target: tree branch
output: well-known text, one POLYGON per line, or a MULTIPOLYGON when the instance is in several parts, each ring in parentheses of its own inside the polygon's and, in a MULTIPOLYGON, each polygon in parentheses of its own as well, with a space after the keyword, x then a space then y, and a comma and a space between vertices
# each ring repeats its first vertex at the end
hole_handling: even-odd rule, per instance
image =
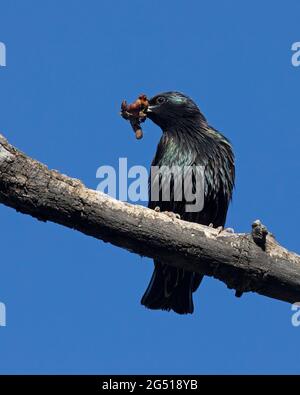
POLYGON ((253 291, 263 295, 293 303, 300 300, 300 256, 285 249, 256 222, 252 234, 235 234, 176 219, 172 219, 163 213, 159 213, 141 206, 120 202, 101 193, 87 188, 78 180, 67 177, 54 170, 50 170, 44 165, 30 158, 12 146, 0 134, 0 202, 19 211, 43 221, 51 221, 68 227, 143 256, 163 259, 166 263, 214 277, 226 283, 228 287, 236 289, 238 294, 249 291, 253 291))

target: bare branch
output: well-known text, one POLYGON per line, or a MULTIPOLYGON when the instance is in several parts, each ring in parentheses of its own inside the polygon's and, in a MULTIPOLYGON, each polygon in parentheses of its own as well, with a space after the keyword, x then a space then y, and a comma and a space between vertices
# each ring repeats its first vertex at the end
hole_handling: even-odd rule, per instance
POLYGON ((44 165, 30 158, 12 146, 0 134, 0 202, 17 210, 43 221, 51 221, 77 230, 85 234, 147 257, 163 259, 166 263, 214 277, 226 283, 228 287, 236 289, 239 296, 242 292, 253 291, 263 295, 293 303, 300 300, 300 256, 288 251, 278 244, 257 221, 254 225, 252 234, 235 234, 176 219, 141 206, 120 202, 105 195, 87 188, 78 180, 67 177, 54 170, 50 170, 44 165))

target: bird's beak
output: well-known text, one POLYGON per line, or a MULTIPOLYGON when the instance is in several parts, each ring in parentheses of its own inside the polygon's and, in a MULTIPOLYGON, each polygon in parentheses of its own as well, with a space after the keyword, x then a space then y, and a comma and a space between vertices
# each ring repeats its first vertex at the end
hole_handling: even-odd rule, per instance
POLYGON ((157 105, 151 105, 153 106, 148 106, 147 108, 147 112, 151 113, 152 112, 157 108, 157 105))

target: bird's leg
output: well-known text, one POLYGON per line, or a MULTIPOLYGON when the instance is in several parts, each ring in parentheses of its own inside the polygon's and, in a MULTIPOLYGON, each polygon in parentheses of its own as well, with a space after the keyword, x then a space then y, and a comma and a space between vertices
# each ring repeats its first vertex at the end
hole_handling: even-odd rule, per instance
MULTIPOLYGON (((163 211, 162 213, 166 215, 170 218, 174 220, 175 219, 179 219, 181 218, 179 214, 169 211, 163 211)), ((159 212, 161 212, 160 208, 161 207, 157 206, 154 209, 154 211, 159 212)))
POLYGON ((254 241, 258 246, 262 248, 263 251, 265 251, 266 245, 266 238, 269 232, 268 231, 266 227, 266 226, 263 225, 260 220, 257 220, 252 223, 252 229, 251 234, 254 241))

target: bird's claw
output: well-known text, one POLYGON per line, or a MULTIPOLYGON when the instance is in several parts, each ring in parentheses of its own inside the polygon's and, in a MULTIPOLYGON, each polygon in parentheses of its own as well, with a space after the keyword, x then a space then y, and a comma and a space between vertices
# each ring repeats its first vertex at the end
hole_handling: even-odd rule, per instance
POLYGON ((225 228, 224 231, 229 233, 233 233, 231 234, 235 233, 234 229, 229 227, 230 228, 225 228))
POLYGON ((223 226, 219 226, 217 229, 218 233, 219 234, 223 232, 232 233, 232 234, 234 233, 234 229, 232 228, 224 228, 223 226))
MULTIPOLYGON (((174 219, 179 219, 181 218, 179 214, 177 213, 176 213, 169 211, 166 211, 162 212, 162 213, 168 216, 169 218, 174 219)), ((154 209, 154 211, 159 212, 161 212, 160 207, 158 206, 157 205, 154 209)))
POLYGON ((162 213, 168 216, 168 217, 174 220, 175 219, 179 219, 181 218, 179 214, 177 213, 172 212, 168 211, 166 211, 162 213))

